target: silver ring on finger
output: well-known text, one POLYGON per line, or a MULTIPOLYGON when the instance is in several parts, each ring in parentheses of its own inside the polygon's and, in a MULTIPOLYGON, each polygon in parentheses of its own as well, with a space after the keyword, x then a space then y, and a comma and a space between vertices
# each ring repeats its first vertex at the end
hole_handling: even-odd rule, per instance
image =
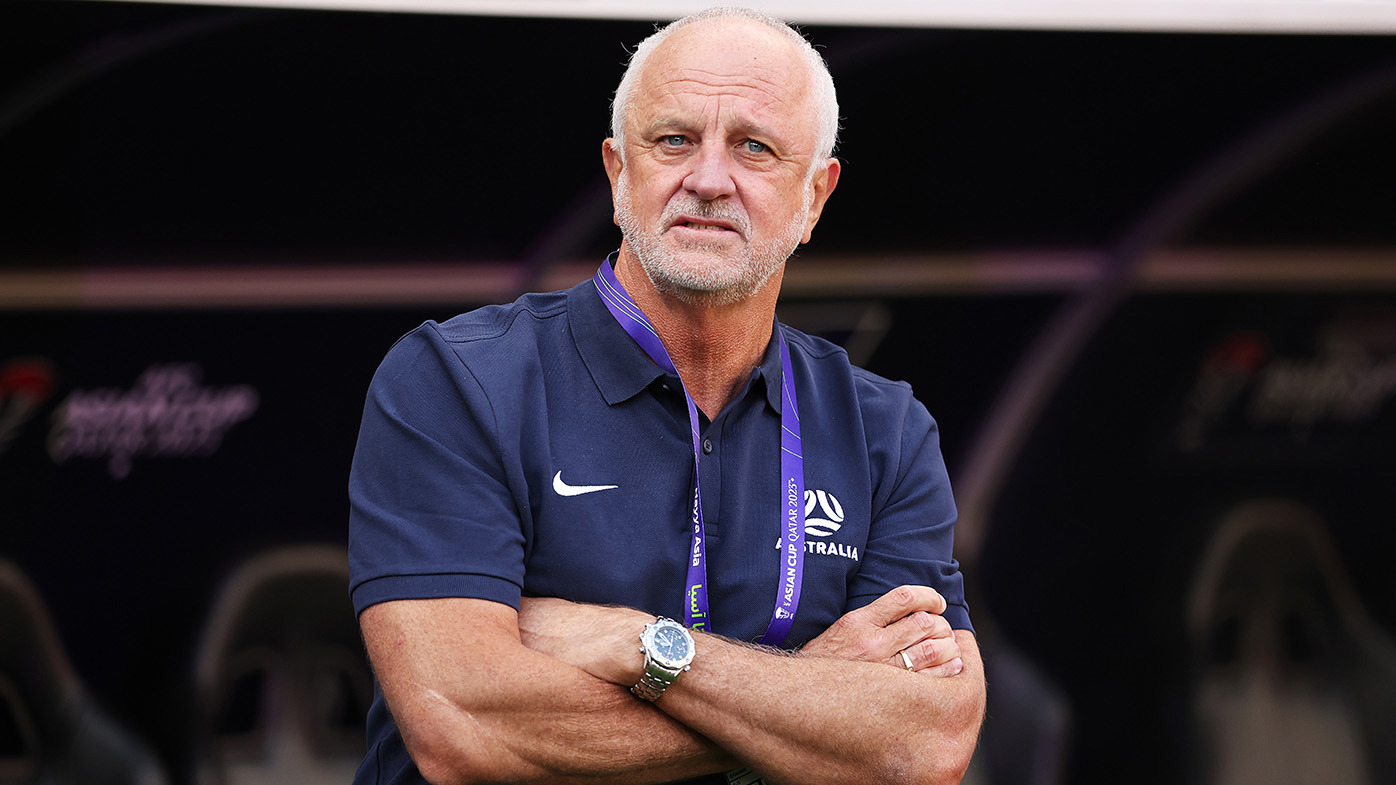
POLYGON ((905 649, 898 651, 906 670, 910 672, 914 672, 914 667, 910 658, 905 649))

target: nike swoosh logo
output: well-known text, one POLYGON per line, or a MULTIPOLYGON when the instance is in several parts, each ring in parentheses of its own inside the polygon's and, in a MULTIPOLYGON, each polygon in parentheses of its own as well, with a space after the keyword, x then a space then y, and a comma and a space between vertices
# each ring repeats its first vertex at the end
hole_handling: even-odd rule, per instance
POLYGON ((564 482, 561 477, 560 470, 555 476, 553 480, 553 487, 556 493, 562 496, 576 496, 601 491, 618 488, 618 485, 600 485, 578 486, 570 485, 564 482))

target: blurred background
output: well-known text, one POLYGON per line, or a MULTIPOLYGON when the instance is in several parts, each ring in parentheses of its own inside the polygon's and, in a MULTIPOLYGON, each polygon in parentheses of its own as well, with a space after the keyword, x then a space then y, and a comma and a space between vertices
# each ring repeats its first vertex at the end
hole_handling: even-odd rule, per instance
MULTIPOLYGON (((911 382, 938 422, 962 515, 957 544, 989 669, 989 720, 968 781, 980 783, 1396 783, 1396 501, 1396 6, 1334 3, 1009 4, 867 3, 857 19, 828 5, 763 6, 800 21, 827 58, 841 94, 843 178, 813 238, 788 266, 781 318, 842 344, 871 371, 911 382)), ((547 4, 437 3, 438 13, 147 3, 12 0, 0 5, 0 783, 346 783, 363 752, 362 716, 372 692, 347 594, 345 486, 366 385, 388 346, 420 322, 582 280, 618 242, 599 152, 627 49, 654 28, 643 3, 547 4)))

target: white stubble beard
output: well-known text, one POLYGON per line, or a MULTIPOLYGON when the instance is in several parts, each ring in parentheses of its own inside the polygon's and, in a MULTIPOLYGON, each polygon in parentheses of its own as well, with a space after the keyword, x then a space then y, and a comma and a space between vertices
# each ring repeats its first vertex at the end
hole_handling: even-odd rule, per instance
MULTIPOLYGON (((625 239, 656 289, 687 304, 730 305, 752 296, 782 267, 803 238, 807 212, 797 211, 786 226, 767 243, 756 247, 749 239, 737 258, 727 262, 719 254, 727 245, 686 242, 681 248, 665 244, 664 231, 681 214, 728 221, 743 238, 750 238, 750 224, 746 213, 722 203, 702 201, 682 191, 671 198, 656 226, 644 227, 634 213, 627 169, 622 169, 616 182, 615 214, 625 239), (684 260, 696 254, 705 256, 702 261, 684 260)), ((801 203, 809 205, 813 181, 806 179, 801 203)))

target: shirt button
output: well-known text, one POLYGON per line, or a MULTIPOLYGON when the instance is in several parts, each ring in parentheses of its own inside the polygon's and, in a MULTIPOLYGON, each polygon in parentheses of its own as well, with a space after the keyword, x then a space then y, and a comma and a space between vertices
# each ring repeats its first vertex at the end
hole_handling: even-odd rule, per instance
POLYGON ((711 454, 713 450, 713 446, 711 440, 705 438, 702 443, 702 447, 704 454, 711 454))

